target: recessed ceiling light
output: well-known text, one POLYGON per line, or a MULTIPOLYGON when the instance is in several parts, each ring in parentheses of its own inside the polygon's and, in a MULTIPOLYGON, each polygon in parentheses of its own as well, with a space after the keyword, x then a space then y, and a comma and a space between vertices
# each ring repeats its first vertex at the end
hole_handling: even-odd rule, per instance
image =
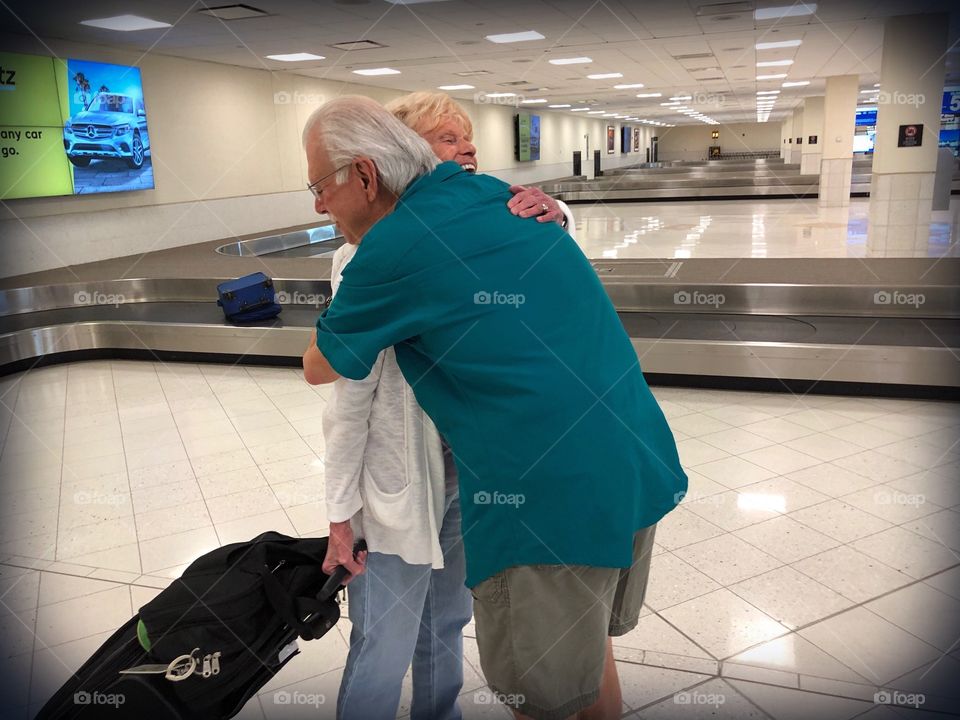
POLYGON ((400 71, 390 68, 385 67, 383 68, 377 68, 354 70, 353 73, 365 76, 372 76, 389 75, 400 74, 400 71))
POLYGON ((876 83, 875 85, 874 83, 874 88, 878 88, 880 87, 880 83, 876 83))
POLYGON ((616 78, 623 77, 622 73, 613 72, 615 73, 609 73, 591 74, 586 77, 589 79, 596 80, 607 79, 611 79, 616 78))
POLYGON ((560 58, 550 59, 548 62, 555 65, 563 65, 578 64, 591 63, 592 59, 588 57, 573 57, 569 58, 560 58))
POLYGON ((788 66, 793 64, 794 60, 776 60, 774 61, 767 61, 757 62, 756 65, 758 67, 773 67, 788 66))
POLYGON ((778 90, 766 90, 764 91, 757 91, 756 95, 775 95, 780 93, 782 91, 778 90))
POLYGON ((539 40, 546 39, 543 35, 538 32, 532 30, 519 32, 489 35, 485 36, 488 41, 499 44, 519 42, 539 40))
POLYGON ((787 77, 787 74, 782 73, 780 74, 760 75, 756 76, 756 80, 760 81, 765 80, 781 79, 787 77))
POLYGON ((475 89, 475 86, 467 84, 459 84, 457 85, 452 85, 438 86, 437 90, 438 89, 447 91, 462 90, 475 89))
POLYGON ((776 7, 758 8, 754 10, 754 16, 756 20, 766 20, 809 15, 815 13, 817 8, 817 3, 804 3, 800 2, 793 5, 776 7))
POLYGON ((548 106, 548 107, 552 109, 565 108, 569 108, 572 106, 569 104, 553 104, 548 106))
POLYGON ((674 101, 670 102, 664 102, 660 103, 661 106, 672 107, 680 106, 682 104, 678 101, 674 101))
POLYGON ((545 99, 524 99, 521 104, 540 104, 545 103, 548 101, 545 99))
POLYGON ((331 44, 330 47, 345 51, 354 51, 366 49, 376 49, 388 47, 386 45, 370 40, 359 40, 357 41, 349 41, 331 44))
POLYGON ((80 21, 80 24, 98 28, 124 32, 173 27, 170 23, 162 22, 139 16, 130 14, 80 21))
POLYGON ((206 7, 196 12, 204 14, 226 21, 263 17, 269 14, 257 8, 241 4, 230 5, 214 7, 206 7))
POLYGON ((681 101, 688 100, 692 99, 692 96, 686 95, 678 95, 680 96, 675 96, 668 98, 672 101, 681 101))
POLYGON ((608 118, 613 117, 617 117, 615 113, 605 113, 607 114, 602 114, 602 117, 608 118))
POLYGON ((877 90, 873 89, 865 89, 867 90, 862 90, 861 89, 860 94, 875 94, 877 90))
POLYGON ((265 58, 278 61, 287 62, 299 62, 313 60, 321 60, 325 59, 325 56, 321 56, 310 53, 292 53, 290 54, 285 54, 269 55, 265 58))
POLYGON ((612 87, 619 90, 626 89, 643 88, 645 84, 639 83, 632 84, 619 84, 612 87))
POLYGON ((599 111, 589 111, 587 114, 591 115, 602 114, 605 112, 601 110, 597 110, 599 111))
POLYGON ((651 98, 662 97, 662 93, 642 93, 635 96, 641 98, 651 98))
POLYGON ((755 44, 755 50, 776 49, 794 47, 798 46, 803 42, 799 39, 793 40, 770 42, 761 42, 755 44))
POLYGON ((510 92, 497 92, 495 93, 486 93, 485 96, 489 98, 515 97, 517 94, 510 92))
POLYGON ((569 111, 573 112, 579 112, 588 111, 591 109, 588 107, 581 107, 577 108, 574 108, 569 111))
POLYGON ((786 82, 782 83, 781 87, 797 87, 809 85, 811 81, 794 81, 792 82, 786 82))

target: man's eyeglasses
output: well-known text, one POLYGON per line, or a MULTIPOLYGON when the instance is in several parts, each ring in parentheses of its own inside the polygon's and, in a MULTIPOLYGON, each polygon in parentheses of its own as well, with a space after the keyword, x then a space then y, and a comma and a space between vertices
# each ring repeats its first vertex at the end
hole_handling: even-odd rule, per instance
POLYGON ((320 183, 334 175, 351 164, 351 161, 335 169, 335 170, 314 182, 307 185, 307 188, 316 199, 319 199, 325 188, 319 187, 320 183))

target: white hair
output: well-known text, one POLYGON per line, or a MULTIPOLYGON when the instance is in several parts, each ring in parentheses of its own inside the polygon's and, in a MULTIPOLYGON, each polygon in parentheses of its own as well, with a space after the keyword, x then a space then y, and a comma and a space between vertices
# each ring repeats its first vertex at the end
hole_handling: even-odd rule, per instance
MULTIPOLYGON (((384 186, 396 195, 400 195, 413 180, 432 171, 439 162, 428 143, 375 101, 364 96, 343 96, 326 103, 313 112, 307 120, 302 137, 304 148, 312 140, 320 141, 333 167, 340 167, 359 157, 368 157, 374 162, 384 186)), ((335 183, 346 182, 349 168, 344 168, 336 176, 335 183)))

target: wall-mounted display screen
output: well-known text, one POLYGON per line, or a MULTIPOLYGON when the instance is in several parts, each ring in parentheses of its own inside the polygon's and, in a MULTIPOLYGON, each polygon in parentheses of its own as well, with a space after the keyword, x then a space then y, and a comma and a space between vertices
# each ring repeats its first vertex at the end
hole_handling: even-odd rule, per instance
POLYGON ((518 161, 540 160, 540 116, 522 112, 515 117, 515 147, 516 157, 518 161))
POLYGON ((149 135, 139 68, 72 59, 61 59, 0 52, 0 199, 7 199, 150 189, 154 187, 149 135))
POLYGON ((877 108, 872 108, 868 109, 860 109, 856 111, 855 126, 876 126, 877 122, 877 108))

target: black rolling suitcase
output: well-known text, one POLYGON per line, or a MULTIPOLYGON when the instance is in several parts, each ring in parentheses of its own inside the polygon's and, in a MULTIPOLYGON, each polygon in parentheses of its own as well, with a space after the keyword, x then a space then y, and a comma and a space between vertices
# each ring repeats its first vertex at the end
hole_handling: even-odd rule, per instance
POLYGON ((214 720, 233 717, 297 652, 297 639, 311 640, 322 636, 335 625, 340 615, 336 594, 346 573, 341 569, 329 577, 320 569, 327 549, 327 538, 297 539, 269 531, 250 541, 224 546, 196 559, 183 574, 105 642, 40 711, 36 720, 89 720, 108 718, 139 720, 214 720))

